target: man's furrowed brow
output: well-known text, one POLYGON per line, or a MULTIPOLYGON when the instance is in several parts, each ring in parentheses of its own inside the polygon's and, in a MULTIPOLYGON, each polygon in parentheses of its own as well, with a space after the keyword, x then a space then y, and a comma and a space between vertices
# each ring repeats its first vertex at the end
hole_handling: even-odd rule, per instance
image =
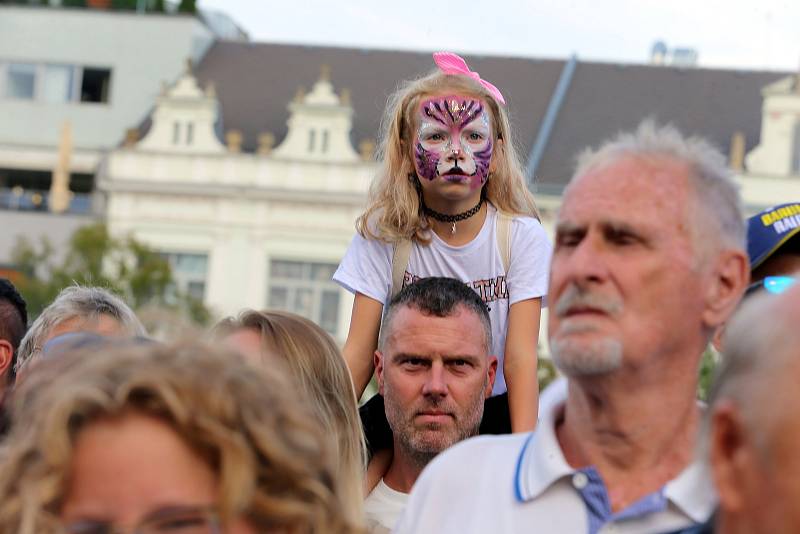
POLYGON ((431 357, 427 355, 408 352, 397 352, 391 356, 391 360, 395 362, 411 359, 423 359, 427 360, 431 357))

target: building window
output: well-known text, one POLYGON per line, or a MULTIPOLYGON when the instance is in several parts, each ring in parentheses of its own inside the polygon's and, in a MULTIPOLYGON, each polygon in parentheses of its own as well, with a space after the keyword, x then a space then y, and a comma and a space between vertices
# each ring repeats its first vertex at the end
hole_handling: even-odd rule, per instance
POLYGON ((280 260, 271 260, 270 265, 268 307, 292 312, 312 320, 332 335, 336 335, 338 324, 339 296, 339 288, 331 279, 337 267, 336 263, 307 262, 280 260))
POLYGON ((793 156, 793 164, 792 166, 793 174, 800 175, 800 120, 795 125, 794 131, 793 156))
POLYGON ((85 67, 63 64, 21 63, 6 63, 4 71, 0 67, 0 96, 17 99, 37 100, 49 103, 85 102, 92 103, 109 103, 111 75, 111 69, 103 68, 85 67))
POLYGON ((194 124, 190 122, 188 122, 186 126, 186 144, 190 146, 193 142, 193 136, 194 124))
POLYGON ((172 142, 175 146, 179 143, 180 139, 180 123, 176 121, 173 125, 173 135, 172 142))
POLYGON ((62 103, 74 100, 74 95, 75 73, 76 68, 70 65, 45 65, 43 72, 43 81, 41 89, 41 96, 44 101, 51 103, 62 103))
POLYGON ((81 85, 80 96, 81 102, 103 103, 107 103, 109 94, 111 74, 110 69, 94 68, 84 68, 81 85))
POLYGON ((208 256, 205 254, 183 253, 174 253, 169 252, 161 254, 169 263, 171 267, 174 286, 171 290, 172 295, 180 294, 190 296, 202 302, 205 296, 206 278, 208 262, 208 256))
POLYGON ((309 132, 308 152, 313 152, 315 147, 316 130, 312 129, 309 132))
POLYGON ((15 63, 11 63, 7 65, 6 74, 6 89, 5 93, 7 97, 19 99, 33 99, 35 95, 36 75, 36 65, 32 64, 15 63))
POLYGON ((328 149, 329 141, 329 132, 327 129, 322 131, 322 141, 321 152, 323 153, 327 153, 328 149))

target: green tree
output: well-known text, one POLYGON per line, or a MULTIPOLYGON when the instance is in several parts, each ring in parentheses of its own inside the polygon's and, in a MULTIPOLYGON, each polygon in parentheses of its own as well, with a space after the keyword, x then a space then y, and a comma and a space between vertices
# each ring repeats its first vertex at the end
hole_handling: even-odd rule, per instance
POLYGON ((110 235, 105 225, 100 223, 79 228, 71 237, 64 257, 58 258, 52 246, 45 237, 36 245, 23 238, 18 241, 12 253, 12 260, 24 276, 18 288, 28 303, 28 310, 32 317, 37 316, 55 297, 64 288, 73 284, 99 286, 111 290, 120 296, 135 310, 147 305, 157 305, 173 309, 180 312, 199 324, 206 324, 210 319, 210 313, 201 302, 189 295, 176 293, 169 263, 156 252, 133 238, 115 238, 110 235))
POLYGON ((714 378, 719 359, 718 356, 711 347, 707 348, 702 357, 699 370, 698 389, 698 398, 705 401, 707 399, 710 388, 714 378))
POLYGON ((180 0, 177 11, 183 13, 189 13, 193 14, 197 12, 196 4, 196 0, 180 0))

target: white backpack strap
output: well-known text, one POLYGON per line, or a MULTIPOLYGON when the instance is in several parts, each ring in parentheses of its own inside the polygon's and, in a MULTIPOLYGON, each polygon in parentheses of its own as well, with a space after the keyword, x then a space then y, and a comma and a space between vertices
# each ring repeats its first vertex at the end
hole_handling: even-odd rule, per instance
POLYGON ((508 274, 511 258, 511 224, 514 216, 499 210, 497 210, 496 235, 497 243, 505 274, 508 274))
POLYGON ((405 272, 409 262, 412 245, 411 239, 403 239, 395 244, 393 253, 392 264, 392 277, 391 298, 393 298, 402 290, 405 272))

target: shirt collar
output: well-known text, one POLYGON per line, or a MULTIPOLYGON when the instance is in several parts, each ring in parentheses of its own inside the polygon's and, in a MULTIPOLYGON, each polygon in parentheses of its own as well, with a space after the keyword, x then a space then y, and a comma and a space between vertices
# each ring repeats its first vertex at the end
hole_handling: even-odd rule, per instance
POLYGON ((712 483, 712 477, 708 463, 700 458, 697 458, 675 478, 666 484, 664 491, 666 498, 695 522, 700 523, 706 521, 713 512, 717 501, 716 491, 712 483))
MULTIPOLYGON (((535 431, 529 434, 518 456, 515 477, 515 494, 518 502, 529 501, 537 497, 555 482, 576 472, 566 461, 557 439, 555 431, 555 423, 563 413, 567 395, 566 381, 560 379, 542 392, 540 404, 542 408, 542 416, 535 431)), ((678 475, 664 486, 663 491, 665 497, 695 522, 703 522, 711 515, 716 504, 716 495, 712 482, 708 463, 698 457, 678 475)))
POLYGON ((515 494, 518 502, 525 502, 535 498, 560 478, 571 475, 575 471, 566 461, 557 439, 555 431, 555 424, 558 418, 563 412, 567 389, 564 382, 560 380, 543 391, 541 404, 542 416, 537 425, 536 430, 529 434, 518 457, 517 462, 515 480, 515 494), (549 402, 543 402, 546 396, 549 402))

